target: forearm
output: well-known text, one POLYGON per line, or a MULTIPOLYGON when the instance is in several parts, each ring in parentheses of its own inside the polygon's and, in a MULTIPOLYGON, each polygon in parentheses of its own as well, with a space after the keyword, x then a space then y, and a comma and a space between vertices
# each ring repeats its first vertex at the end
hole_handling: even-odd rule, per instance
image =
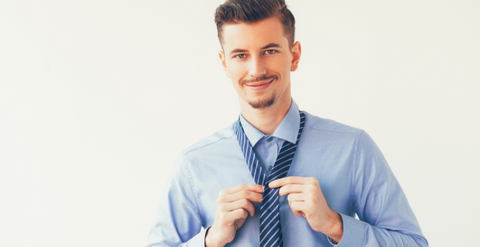
POLYGON ((221 239, 217 238, 216 237, 212 231, 209 231, 213 228, 211 226, 207 231, 205 237, 205 247, 221 247, 225 246, 226 243, 224 244, 221 243, 221 239))
POLYGON ((341 214, 344 227, 344 235, 338 246, 428 246, 428 243, 422 233, 418 222, 399 183, 395 177, 385 158, 368 134, 367 135, 364 131, 359 140, 357 155, 357 164, 354 166, 355 170, 353 199, 355 210, 360 220, 358 220, 348 215, 341 214))
POLYGON ((338 213, 331 211, 333 212, 328 228, 327 226, 328 231, 324 232, 324 234, 337 243, 341 241, 342 238, 344 233, 343 230, 343 222, 341 217, 338 213))
POLYGON ((424 236, 419 232, 412 231, 408 228, 400 229, 401 228, 393 229, 383 228, 380 226, 375 226, 349 216, 341 214, 343 225, 343 236, 337 246, 339 247, 346 246, 351 247, 360 246, 364 247, 375 246, 382 246, 410 247, 414 246, 423 247, 427 247, 428 243, 424 236))
POLYGON ((190 247, 203 247, 206 245, 204 244, 205 238, 205 231, 203 228, 199 233, 195 235, 187 241, 183 243, 180 239, 173 241, 171 235, 169 236, 165 236, 165 235, 158 232, 157 233, 153 233, 151 232, 148 238, 148 242, 147 247, 163 247, 167 246, 190 247))
POLYGON ((202 215, 199 210, 195 197, 194 192, 189 182, 186 169, 181 159, 179 159, 164 189, 154 221, 148 237, 148 247, 180 246, 184 247, 189 246, 194 246, 203 247, 205 239, 205 230, 202 226, 202 215))

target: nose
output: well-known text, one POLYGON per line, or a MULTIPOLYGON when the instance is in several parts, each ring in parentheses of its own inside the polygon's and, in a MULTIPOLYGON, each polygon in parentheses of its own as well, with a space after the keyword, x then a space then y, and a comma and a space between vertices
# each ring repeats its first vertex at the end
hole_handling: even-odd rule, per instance
POLYGON ((249 76, 255 78, 262 76, 267 74, 267 70, 263 61, 258 57, 252 57, 252 58, 250 61, 249 76))

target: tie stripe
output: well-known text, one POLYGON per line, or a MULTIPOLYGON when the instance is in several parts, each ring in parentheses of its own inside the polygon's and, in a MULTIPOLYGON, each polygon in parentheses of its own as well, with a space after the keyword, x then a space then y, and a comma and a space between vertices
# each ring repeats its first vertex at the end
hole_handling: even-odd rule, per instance
POLYGON ((280 221, 279 202, 279 198, 278 194, 279 188, 272 189, 267 186, 269 182, 286 176, 294 157, 299 139, 303 131, 305 123, 305 114, 300 111, 300 124, 296 142, 292 143, 284 141, 273 168, 270 174, 267 178, 263 170, 243 129, 240 120, 237 121, 235 131, 237 139, 253 179, 256 184, 265 186, 260 212, 260 247, 279 247, 283 246, 283 240, 280 221))

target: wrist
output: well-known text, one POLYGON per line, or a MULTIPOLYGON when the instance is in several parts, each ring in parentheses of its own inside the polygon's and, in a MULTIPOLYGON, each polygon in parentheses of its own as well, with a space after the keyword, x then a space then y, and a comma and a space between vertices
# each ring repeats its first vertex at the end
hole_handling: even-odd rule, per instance
POLYGON ((332 239, 336 242, 339 243, 343 236, 343 222, 341 216, 337 213, 333 211, 331 211, 331 215, 329 218, 329 226, 327 232, 325 232, 325 235, 332 239))
POLYGON ((221 244, 218 240, 218 239, 215 234, 215 231, 212 225, 207 231, 205 239, 205 246, 208 247, 222 247, 225 246, 221 244))
POLYGON ((218 246, 213 239, 213 237, 211 231, 211 226, 207 231, 207 233, 205 239, 205 246, 208 247, 214 247, 218 246))

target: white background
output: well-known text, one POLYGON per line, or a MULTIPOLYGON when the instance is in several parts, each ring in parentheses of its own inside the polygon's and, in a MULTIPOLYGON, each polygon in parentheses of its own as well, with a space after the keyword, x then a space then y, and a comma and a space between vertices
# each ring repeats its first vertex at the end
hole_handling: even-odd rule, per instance
MULTIPOLYGON (((196 141, 234 122, 239 113, 236 94, 220 65, 217 53, 219 49, 213 17, 214 10, 223 0, 197 1, 136 1, 78 0, 64 1, 2 0, 0 8, 0 246, 144 246, 165 181, 178 154, 196 141)), ((366 130, 380 147, 401 184, 431 246, 477 246, 480 199, 479 165, 480 111, 480 2, 475 0, 338 1, 290 0, 289 5, 297 20, 297 39, 302 42, 303 53, 299 68, 292 76, 292 94, 300 108, 314 114, 366 130)))

